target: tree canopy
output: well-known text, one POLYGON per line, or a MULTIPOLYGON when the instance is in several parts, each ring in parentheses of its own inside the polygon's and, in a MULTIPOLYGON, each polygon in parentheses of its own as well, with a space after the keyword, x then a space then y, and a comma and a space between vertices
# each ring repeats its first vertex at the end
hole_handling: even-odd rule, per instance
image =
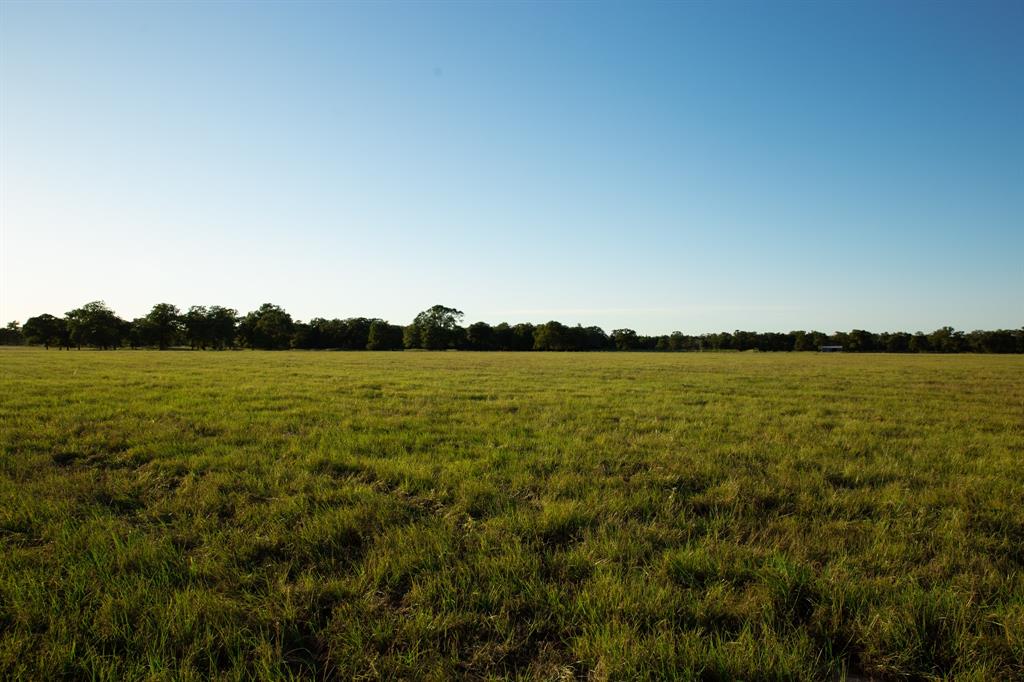
POLYGON ((463 311, 439 304, 422 311, 406 327, 378 318, 354 317, 342 319, 316 317, 307 322, 297 321, 280 306, 268 302, 243 316, 230 307, 193 305, 184 312, 172 303, 157 303, 145 316, 129 321, 120 318, 102 301, 92 301, 59 317, 46 313, 28 318, 22 326, 13 321, 0 331, 0 345, 28 344, 64 348, 88 346, 101 349, 152 347, 162 349, 184 346, 197 350, 243 348, 267 350, 301 349, 314 350, 397 350, 401 349, 503 351, 620 351, 695 352, 706 351, 815 351, 825 345, 840 346, 845 352, 932 353, 1024 353, 1024 328, 964 332, 947 325, 931 332, 874 332, 858 329, 827 334, 821 331, 759 332, 741 330, 693 335, 677 331, 661 335, 644 335, 627 328, 615 329, 609 334, 598 326, 567 325, 554 319, 542 324, 500 322, 494 325, 480 320, 463 328, 463 311))
POLYGON ((114 348, 120 345, 126 330, 126 322, 120 318, 102 301, 94 301, 66 313, 65 317, 70 343, 80 348, 84 345, 97 347, 103 349, 114 348))
POLYGON ((70 344, 66 320, 49 314, 44 314, 27 319, 21 331, 29 344, 42 345, 47 348, 52 345, 57 346, 69 346, 70 344))
POLYGON ((421 348, 431 350, 439 350, 459 347, 460 343, 464 338, 464 332, 459 325, 464 317, 463 311, 441 305, 435 305, 418 314, 412 324, 413 331, 405 336, 405 344, 407 348, 421 348))
POLYGON ((279 306, 269 303, 265 303, 257 310, 249 313, 241 319, 238 325, 238 334, 244 344, 252 348, 268 350, 278 350, 290 347, 295 326, 291 316, 279 306))

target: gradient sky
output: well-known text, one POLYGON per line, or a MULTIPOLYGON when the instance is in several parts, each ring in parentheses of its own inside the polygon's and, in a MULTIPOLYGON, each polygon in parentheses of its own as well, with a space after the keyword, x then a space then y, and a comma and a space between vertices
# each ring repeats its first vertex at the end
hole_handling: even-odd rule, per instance
POLYGON ((644 332, 813 329, 930 330, 948 324, 964 329, 1024 326, 1024 2, 907 3, 592 4, 90 3, 20 3, 4 0, 0 13, 0 322, 57 313, 100 298, 125 317, 141 316, 156 302, 227 305, 244 312, 270 300, 299 318, 380 316, 402 324, 435 302, 461 308, 467 320, 589 323, 644 332))

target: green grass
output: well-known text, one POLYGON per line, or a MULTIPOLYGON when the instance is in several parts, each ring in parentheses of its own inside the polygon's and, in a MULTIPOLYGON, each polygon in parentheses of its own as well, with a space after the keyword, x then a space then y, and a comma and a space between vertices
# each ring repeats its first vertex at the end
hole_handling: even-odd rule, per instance
POLYGON ((225 678, 818 679, 831 677, 1005 679, 1024 675, 1024 357, 777 354, 630 354, 119 352, 7 350, 0 360, 0 678, 189 679, 225 678))

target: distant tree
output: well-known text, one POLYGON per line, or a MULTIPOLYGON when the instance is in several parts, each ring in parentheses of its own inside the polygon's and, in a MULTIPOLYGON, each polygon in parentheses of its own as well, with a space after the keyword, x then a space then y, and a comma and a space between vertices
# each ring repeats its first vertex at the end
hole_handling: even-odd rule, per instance
POLYGON ((65 320, 49 314, 44 314, 29 318, 25 323, 22 330, 29 344, 42 344, 47 350, 51 345, 60 346, 69 346, 67 326, 65 320))
POLYGON ((457 331, 464 314, 459 310, 441 305, 435 305, 430 308, 418 314, 413 323, 419 334, 419 347, 431 350, 438 350, 455 347, 459 337, 457 331))
POLYGON ((962 352, 967 349, 967 344, 965 336, 963 332, 957 331, 951 326, 945 326, 931 333, 928 338, 930 347, 932 351, 942 353, 957 353, 962 352))
POLYGON ((349 327, 346 321, 338 319, 331 319, 329 320, 317 320, 317 330, 319 347, 326 348, 346 348, 350 341, 350 336, 349 327))
POLYGON ((855 329, 849 333, 848 338, 849 347, 845 349, 854 352, 871 352, 875 350, 875 339, 873 334, 865 330, 855 329))
POLYGON ((396 325, 392 325, 383 320, 376 319, 372 321, 370 326, 366 348, 369 350, 401 350, 403 347, 403 327, 396 325))
POLYGON ((418 349, 422 347, 421 342, 421 337, 420 328, 415 323, 411 323, 403 328, 403 344, 405 349, 418 349))
POLYGON ((534 331, 534 350, 545 351, 562 351, 583 350, 579 346, 586 343, 585 334, 580 326, 579 333, 574 333, 574 330, 559 322, 553 320, 536 327, 534 331))
POLYGON ((4 328, 0 329, 0 345, 23 345, 26 341, 20 325, 17 321, 10 321, 4 328))
POLYGON ((737 350, 744 351, 752 350, 757 348, 757 334, 753 332, 741 330, 734 330, 732 336, 733 344, 733 348, 737 350))
POLYGON ((638 344, 638 337, 636 332, 631 329, 625 328, 611 331, 611 337, 617 350, 624 351, 633 350, 637 348, 638 344))
POLYGON ((1020 332, 1013 330, 996 330, 990 331, 976 330, 967 335, 967 344, 970 351, 981 353, 1013 353, 1018 352, 1018 337, 1020 332))
POLYGON ((808 332, 801 330, 791 331, 790 334, 793 339, 793 346, 792 350, 797 351, 810 351, 817 350, 814 344, 813 338, 808 332))
POLYGON ((705 334, 700 337, 700 342, 701 350, 712 350, 716 351, 731 348, 731 335, 725 332, 715 333, 705 334))
POLYGON ((330 329, 333 321, 318 317, 313 319, 307 324, 297 323, 293 334, 292 347, 306 349, 323 349, 333 347, 330 342, 330 329))
POLYGON ((312 344, 312 326, 299 320, 294 321, 290 344, 291 348, 307 350, 317 347, 312 344))
POLYGON ((292 335, 294 330, 294 323, 290 315, 280 307, 266 302, 258 310, 248 313, 239 324, 238 332, 244 344, 253 349, 274 350, 286 349, 290 347, 292 335))
POLYGON ((468 341, 466 328, 461 326, 456 326, 452 331, 450 335, 450 343, 449 347, 461 350, 465 350, 468 349, 468 341))
POLYGON ((372 318, 356 317, 342 320, 336 319, 314 318, 307 324, 296 323, 293 341, 293 347, 299 348, 318 349, 365 350, 369 342, 370 330, 376 319, 372 318))
POLYGON ((810 339, 811 350, 817 350, 824 345, 828 345, 829 341, 828 335, 819 331, 809 331, 808 335, 810 339))
POLYGON ((495 350, 504 351, 514 350, 514 333, 511 326, 507 322, 502 322, 492 327, 492 342, 495 350))
POLYGON ((844 350, 851 350, 851 342, 850 335, 845 332, 836 331, 830 336, 823 345, 835 345, 842 346, 844 350))
POLYGON ((344 341, 341 347, 347 350, 365 350, 368 345, 370 328, 375 320, 369 318, 357 317, 345 319, 345 334, 344 341))
POLYGON ((85 345, 105 349, 118 347, 126 331, 125 323, 102 301, 94 301, 68 312, 65 317, 71 342, 79 348, 85 345))
POLYGON ((132 319, 129 323, 128 333, 126 339, 130 348, 134 350, 146 346, 151 335, 148 330, 149 322, 145 317, 132 319))
POLYGON ((898 353, 907 353, 910 349, 911 335, 904 332, 897 332, 879 335, 878 343, 885 352, 898 353))
POLYGON ((592 326, 584 327, 578 324, 576 326, 569 329, 569 334, 572 350, 581 351, 592 351, 605 350, 612 347, 612 343, 610 339, 603 329, 597 326, 592 326))
POLYGON ((669 335, 668 350, 676 352, 682 351, 691 350, 692 344, 689 337, 679 331, 674 331, 669 335))
POLYGON ((148 323, 147 331, 150 335, 149 344, 157 346, 160 350, 164 350, 175 344, 181 332, 181 313, 177 307, 169 303, 157 303, 145 317, 148 323))
POLYGON ((908 346, 909 350, 916 353, 929 352, 932 350, 928 336, 919 331, 918 330, 910 339, 908 346))
POLYGON ((520 323, 512 326, 512 336, 513 348, 510 350, 527 351, 533 349, 535 342, 534 337, 536 329, 535 325, 528 323, 520 323))
POLYGON ((204 350, 209 346, 213 344, 210 314, 209 310, 204 306, 195 305, 190 307, 188 312, 181 316, 181 320, 185 336, 191 348, 204 350))
POLYGON ((128 341, 132 330, 133 322, 119 317, 117 317, 118 337, 117 346, 123 346, 128 341))
POLYGON ((27 319, 23 327, 14 322, 0 330, 0 344, 28 343, 66 347, 87 345, 102 348, 115 348, 126 342, 132 347, 153 346, 166 348, 185 339, 194 348, 230 348, 239 343, 247 348, 276 349, 292 348, 313 349, 379 350, 409 348, 525 351, 532 350, 569 351, 617 350, 632 351, 754 350, 763 351, 805 351, 836 344, 851 352, 1024 353, 1024 328, 962 331, 946 326, 929 333, 875 332, 859 329, 827 335, 819 331, 763 332, 739 330, 690 336, 677 331, 667 335, 642 335, 630 329, 615 329, 609 336, 598 326, 569 326, 553 320, 541 325, 475 322, 464 329, 462 311, 437 304, 422 312, 405 328, 376 318, 355 317, 344 319, 313 318, 309 323, 294 321, 281 307, 268 303, 240 318, 234 308, 193 306, 184 314, 168 302, 155 305, 147 315, 129 322, 120 318, 101 301, 94 301, 67 313, 64 319, 46 314, 27 319))
POLYGON ((209 340, 213 347, 219 350, 234 347, 236 338, 238 319, 238 312, 234 309, 215 305, 209 307, 207 311, 207 323, 209 327, 209 340))
POLYGON ((498 350, 507 351, 525 351, 532 350, 534 346, 534 340, 535 326, 529 323, 521 323, 513 326, 503 322, 493 328, 494 347, 498 350))
POLYGON ((429 350, 443 350, 449 347, 449 332, 440 327, 432 325, 418 326, 420 333, 420 344, 422 348, 429 350))
POLYGON ((785 352, 792 351, 795 344, 795 339, 791 334, 774 332, 765 332, 763 333, 755 333, 754 347, 758 350, 764 352, 785 352))
POLYGON ((466 330, 466 336, 467 344, 469 349, 481 351, 492 350, 496 349, 496 341, 494 328, 486 322, 477 322, 468 326, 466 330))

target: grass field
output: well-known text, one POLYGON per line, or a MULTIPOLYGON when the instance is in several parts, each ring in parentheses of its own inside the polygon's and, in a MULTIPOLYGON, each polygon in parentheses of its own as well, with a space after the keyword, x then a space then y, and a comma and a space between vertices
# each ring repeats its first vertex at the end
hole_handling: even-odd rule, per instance
POLYGON ((777 354, 629 354, 118 352, 0 350, 0 678, 280 678, 761 679, 910 678, 1007 679, 1024 677, 1024 357, 777 354))

